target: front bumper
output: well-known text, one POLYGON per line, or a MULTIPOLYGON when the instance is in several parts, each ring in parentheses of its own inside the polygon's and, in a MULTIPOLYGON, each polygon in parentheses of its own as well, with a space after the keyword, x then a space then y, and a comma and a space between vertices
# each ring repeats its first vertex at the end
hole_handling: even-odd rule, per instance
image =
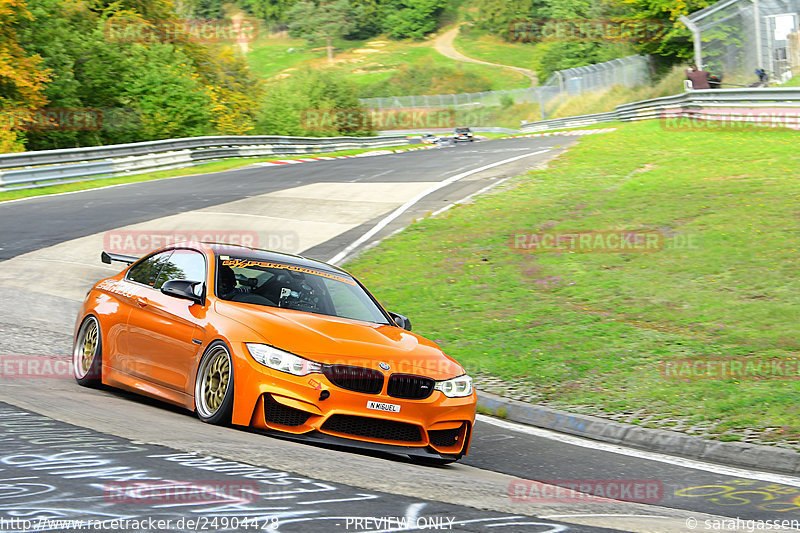
POLYGON ((377 394, 367 394, 348 390, 335 386, 323 374, 311 374, 301 377, 269 369, 246 357, 238 357, 234 382, 235 390, 233 423, 334 443, 348 442, 362 447, 412 455, 432 456, 455 459, 467 453, 475 416, 476 394, 461 398, 450 398, 435 390, 427 399, 411 400, 387 396, 385 379, 383 390, 377 394), (399 412, 387 412, 366 408, 369 401, 399 406, 399 412))

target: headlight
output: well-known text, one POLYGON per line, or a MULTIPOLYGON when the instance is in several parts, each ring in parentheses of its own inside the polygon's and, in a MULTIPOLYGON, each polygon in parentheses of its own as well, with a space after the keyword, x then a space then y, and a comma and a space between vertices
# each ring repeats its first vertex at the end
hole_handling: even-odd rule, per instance
POLYGON ((440 391, 448 397, 465 397, 471 395, 473 391, 473 381, 471 377, 465 374, 463 375, 449 380, 439 381, 436 382, 435 389, 440 391))
POLYGON ((264 344, 246 343, 246 347, 251 355, 255 360, 263 365, 276 370, 299 376, 303 376, 308 374, 321 372, 322 368, 321 364, 295 355, 264 344))

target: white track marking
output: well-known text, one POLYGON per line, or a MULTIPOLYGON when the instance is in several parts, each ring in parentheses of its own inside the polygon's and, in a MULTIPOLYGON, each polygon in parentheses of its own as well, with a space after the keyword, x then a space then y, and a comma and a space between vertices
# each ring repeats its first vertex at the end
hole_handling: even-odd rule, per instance
POLYGON ((406 512, 405 517, 407 521, 406 523, 416 523, 420 513, 427 503, 415 503, 409 505, 406 512))
POLYGON ((37 261, 41 261, 50 262, 70 264, 88 267, 92 268, 96 268, 119 272, 120 270, 115 268, 102 265, 90 264, 80 262, 65 260, 57 259, 41 258, 37 258, 37 261))
MULTIPOLYGON (((452 525, 461 525, 481 523, 492 522, 506 521, 524 518, 523 516, 507 516, 503 517, 470 519, 466 520, 459 520, 452 522, 452 525)), ((417 528, 415 524, 413 527, 395 528, 371 531, 370 533, 392 533, 406 531, 416 531, 423 528, 417 528)), ((554 532, 563 531, 567 528, 552 530, 554 532)), ((556 526, 555 524, 546 524, 551 525, 556 526)))
POLYGON ((561 515, 554 515, 540 516, 539 518, 548 519, 575 518, 602 517, 611 517, 634 518, 647 518, 668 519, 671 517, 656 515, 623 514, 565 514, 561 515))
POLYGON ((568 526, 538 522, 508 522, 510 523, 492 524, 488 524, 484 527, 490 528, 497 527, 506 527, 513 526, 530 525, 550 527, 551 528, 547 530, 540 533, 558 533, 568 531, 568 526))
POLYGON ((465 203, 475 196, 482 194, 500 185, 511 178, 507 177, 508 178, 503 178, 483 188, 478 191, 467 196, 440 209, 431 214, 431 217, 434 217, 448 210, 456 205, 465 203))
POLYGON ((630 448, 624 446, 586 439, 531 426, 527 426, 493 418, 483 415, 478 415, 477 420, 505 429, 556 441, 566 444, 648 460, 652 461, 734 477, 738 477, 782 484, 796 487, 800 487, 800 478, 791 476, 750 470, 704 462, 699 460, 685 458, 630 448))
POLYGON ((224 216, 245 217, 261 218, 266 219, 282 220, 286 221, 297 222, 297 219, 272 216, 268 215, 263 215, 243 213, 220 212, 199 210, 198 209, 197 213, 212 215, 224 216))
POLYGON ((524 158, 544 153, 550 150, 549 148, 506 159, 454 175, 447 179, 434 185, 418 194, 396 209, 359 238, 326 262, 336 264, 341 262, 354 250, 363 244, 371 238, 415 204, 423 198, 440 189, 471 175, 508 163, 524 158))

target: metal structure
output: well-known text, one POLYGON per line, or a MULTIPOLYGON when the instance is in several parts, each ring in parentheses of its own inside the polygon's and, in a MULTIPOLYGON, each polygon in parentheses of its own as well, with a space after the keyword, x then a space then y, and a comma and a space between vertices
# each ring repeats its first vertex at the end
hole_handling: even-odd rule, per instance
POLYGON ((782 82, 800 73, 800 58, 792 43, 797 41, 800 24, 800 0, 723 0, 681 19, 693 35, 695 50, 695 63, 716 75, 722 75, 724 81, 740 84, 750 84, 757 80, 755 73, 756 68, 765 70, 773 81, 782 82))
POLYGON ((510 98, 516 103, 534 103, 539 104, 543 117, 565 97, 606 89, 616 85, 635 86, 649 83, 650 77, 648 57, 636 55, 596 64, 557 71, 542 85, 532 88, 455 94, 378 97, 361 99, 360 103, 367 108, 378 109, 411 108, 453 108, 467 111, 488 106, 499 106, 510 98))
POLYGON ((710 129, 717 127, 778 126, 800 130, 800 87, 698 90, 675 95, 620 105, 610 112, 523 123, 520 130, 527 133, 557 129, 570 128, 615 121, 635 121, 651 119, 664 120, 666 126, 679 128, 687 125, 675 120, 685 118, 696 127, 710 129))
POLYGON ((186 167, 211 160, 238 157, 259 157, 287 154, 305 154, 323 151, 330 152, 342 150, 364 148, 379 148, 409 144, 405 134, 374 137, 325 137, 321 138, 273 136, 216 136, 185 138, 81 148, 24 152, 0 155, 0 187, 17 186, 33 187, 51 185, 53 180, 63 181, 68 180, 77 181, 95 178, 135 174, 157 170, 165 170, 186 167))

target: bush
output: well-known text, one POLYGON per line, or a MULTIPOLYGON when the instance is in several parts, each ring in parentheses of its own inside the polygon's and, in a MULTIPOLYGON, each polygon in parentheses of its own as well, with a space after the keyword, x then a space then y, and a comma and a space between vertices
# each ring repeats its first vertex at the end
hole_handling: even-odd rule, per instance
POLYGON ((355 86, 335 70, 316 70, 306 69, 269 87, 261 113, 256 125, 256 133, 263 134, 302 136, 367 136, 375 134, 366 112, 359 104, 355 86))
POLYGON ((440 17, 447 6, 447 0, 399 0, 389 4, 384 23, 386 33, 395 38, 410 38, 419 39, 439 28, 440 17))
POLYGON ((492 85, 490 80, 473 72, 461 70, 460 67, 449 65, 437 65, 432 58, 427 58, 421 61, 402 65, 391 78, 361 88, 361 97, 370 97, 404 95, 449 94, 489 91, 492 85))

